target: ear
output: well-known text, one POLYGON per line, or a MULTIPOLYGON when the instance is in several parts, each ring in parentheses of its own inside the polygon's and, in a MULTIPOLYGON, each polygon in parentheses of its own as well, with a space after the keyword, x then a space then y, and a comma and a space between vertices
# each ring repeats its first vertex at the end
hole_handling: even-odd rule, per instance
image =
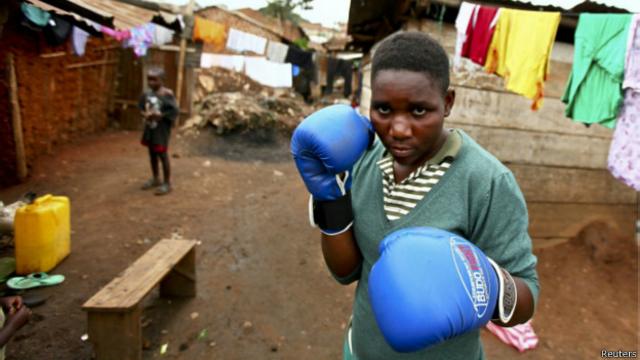
POLYGON ((453 88, 449 88, 446 93, 444 99, 445 100, 444 117, 448 117, 449 116, 454 104, 455 100, 455 91, 453 88))

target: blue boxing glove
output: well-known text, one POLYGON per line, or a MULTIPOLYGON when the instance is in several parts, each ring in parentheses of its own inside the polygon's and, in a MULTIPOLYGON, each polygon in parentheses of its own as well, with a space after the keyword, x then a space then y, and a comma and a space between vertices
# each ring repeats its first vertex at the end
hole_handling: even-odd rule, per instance
POLYGON ((509 273, 499 267, 472 243, 450 232, 428 227, 414 227, 396 231, 386 237, 379 245, 380 257, 373 266, 369 278, 369 296, 378 326, 386 340, 393 349, 400 352, 417 351, 483 326, 495 317, 506 324, 512 317, 517 299, 515 283, 509 273))
POLYGON ((291 142, 291 151, 300 174, 308 190, 311 194, 310 203, 310 218, 313 225, 317 225, 325 234, 334 235, 347 230, 351 225, 353 218, 350 199, 351 175, 352 167, 371 144, 374 136, 373 128, 369 120, 359 114, 352 108, 346 105, 332 105, 316 112, 304 119, 294 131, 291 142))

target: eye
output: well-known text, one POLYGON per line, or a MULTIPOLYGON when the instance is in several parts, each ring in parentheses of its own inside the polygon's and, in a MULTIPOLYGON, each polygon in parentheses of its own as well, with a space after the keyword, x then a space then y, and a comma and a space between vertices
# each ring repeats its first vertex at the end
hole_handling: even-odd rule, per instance
POLYGON ((421 116, 425 115, 427 111, 426 108, 422 107, 417 107, 412 110, 412 114, 415 116, 421 116))
POLYGON ((375 110, 379 113, 383 115, 386 115, 390 113, 391 111, 390 107, 385 105, 377 105, 375 108, 375 110))

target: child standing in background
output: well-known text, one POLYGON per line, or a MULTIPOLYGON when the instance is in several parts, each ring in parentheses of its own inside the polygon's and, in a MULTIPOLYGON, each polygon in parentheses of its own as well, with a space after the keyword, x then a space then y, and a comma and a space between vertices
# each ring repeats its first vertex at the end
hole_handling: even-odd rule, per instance
POLYGON ((163 195, 167 194, 171 191, 170 172, 170 166, 168 154, 168 145, 172 126, 179 114, 179 109, 172 91, 163 86, 164 70, 157 67, 151 67, 147 73, 147 81, 149 89, 142 94, 139 103, 139 107, 142 113, 144 124, 144 129, 141 143, 148 147, 153 178, 144 183, 142 187, 143 190, 156 188, 155 195, 163 195), (163 172, 163 182, 160 181, 158 161, 162 162, 163 172))

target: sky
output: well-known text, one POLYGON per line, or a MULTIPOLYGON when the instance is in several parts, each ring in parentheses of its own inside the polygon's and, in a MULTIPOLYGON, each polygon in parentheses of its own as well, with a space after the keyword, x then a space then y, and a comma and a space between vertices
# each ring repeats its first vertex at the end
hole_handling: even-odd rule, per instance
MULTIPOLYGON (((297 10, 298 13, 306 19, 312 22, 318 22, 330 27, 334 27, 337 22, 347 22, 349 10, 350 0, 313 0, 311 4, 314 8, 311 10, 297 10)), ((248 7, 257 9, 263 7, 267 4, 267 0, 197 0, 197 3, 201 6, 220 5, 224 5, 231 10, 248 7)), ((188 0, 153 0, 157 2, 166 2, 181 5, 185 4, 188 0)))

